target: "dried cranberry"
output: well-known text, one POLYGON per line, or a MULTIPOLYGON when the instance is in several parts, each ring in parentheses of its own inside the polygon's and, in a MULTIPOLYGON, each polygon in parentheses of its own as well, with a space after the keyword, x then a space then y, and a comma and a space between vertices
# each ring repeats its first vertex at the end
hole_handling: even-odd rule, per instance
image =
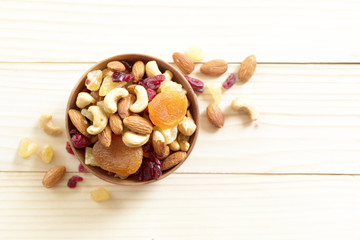
POLYGON ((185 76, 185 77, 195 92, 197 92, 202 93, 204 90, 204 84, 201 80, 197 79, 187 76, 185 76))
POLYGON ((73 155, 74 155, 74 153, 71 147, 69 142, 66 143, 66 148, 67 152, 73 155))
POLYGON ((228 77, 223 83, 223 85, 222 83, 223 88, 227 89, 231 88, 234 84, 236 79, 235 76, 234 72, 233 74, 232 72, 228 77))
POLYGON ((112 81, 115 82, 120 82, 124 81, 129 82, 133 80, 134 78, 134 76, 130 73, 118 72, 114 72, 116 73, 113 73, 112 77, 112 81))
POLYGON ((130 73, 132 70, 132 66, 129 62, 122 60, 124 61, 121 61, 124 65, 127 71, 128 70, 130 73))
POLYGON ((160 87, 161 81, 162 83, 165 79, 165 76, 161 74, 159 75, 158 75, 144 79, 142 85, 147 89, 149 88, 155 91, 160 87))
POLYGON ((87 137, 83 135, 80 133, 78 134, 76 134, 71 137, 72 142, 75 148, 84 148, 91 144, 91 140, 87 137))
POLYGON ((155 154, 152 152, 151 154, 150 152, 150 157, 149 159, 145 158, 139 170, 138 171, 138 179, 141 181, 147 181, 153 179, 158 179, 161 177, 162 173, 161 168, 161 164, 160 160, 156 158, 155 154))
POLYGON ((114 177, 116 174, 112 172, 108 171, 107 174, 112 177, 114 177))
POLYGON ((86 173, 87 171, 85 167, 81 164, 80 163, 78 168, 79 172, 83 172, 86 173))
POLYGON ((71 129, 69 133, 70 133, 70 136, 72 136, 76 134, 77 134, 81 133, 76 129, 71 129))
POLYGON ((89 85, 91 81, 88 79, 87 79, 85 83, 85 84, 89 85))
POLYGON ((75 188, 77 184, 77 182, 79 182, 83 181, 83 178, 79 176, 76 176, 76 175, 72 177, 68 180, 67 185, 69 188, 75 188))
POLYGON ((142 146, 143 150, 143 152, 148 153, 152 152, 153 150, 152 143, 150 139, 147 143, 142 146))
POLYGON ((154 89, 148 88, 147 91, 148 98, 148 102, 151 102, 154 98, 156 95, 156 91, 152 90, 154 89))

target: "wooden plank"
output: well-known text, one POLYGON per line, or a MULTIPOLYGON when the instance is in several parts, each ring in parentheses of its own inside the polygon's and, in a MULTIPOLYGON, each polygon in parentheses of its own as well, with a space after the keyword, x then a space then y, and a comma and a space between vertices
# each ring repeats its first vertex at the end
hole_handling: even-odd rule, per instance
POLYGON ((104 1, 58 0, 54 1, 44 0, 40 1, 4 0, 0 4, 0 43, 1 61, 24 62, 38 62, 51 61, 72 62, 76 61, 89 62, 97 61, 116 54, 132 52, 137 52, 155 55, 168 61, 172 61, 171 54, 175 51, 183 51, 190 45, 200 45, 206 53, 206 60, 221 58, 233 62, 241 61, 250 54, 255 54, 260 62, 360 62, 360 51, 358 47, 360 40, 360 34, 357 30, 360 20, 360 2, 355 0, 318 1, 306 0, 289 1, 281 0, 241 1, 235 0, 213 1, 200 0, 195 2, 191 0, 170 2, 165 0, 149 1, 142 0, 128 1, 108 0, 104 1))
MULTIPOLYGON (((107 184, 89 174, 82 174, 85 178, 75 190, 67 188, 65 179, 54 189, 46 189, 41 186, 42 173, 2 172, 0 176, 0 239, 9 239, 148 239, 254 239, 299 240, 316 238, 321 239, 359 239, 358 222, 360 215, 360 191, 359 176, 287 176, 245 175, 175 174, 160 182, 144 186, 132 187, 124 187, 107 184), (89 192, 103 185, 113 196, 108 202, 96 203, 90 200, 89 192)), ((66 174, 66 180, 73 174, 66 174)))
MULTIPOLYGON (((205 112, 207 106, 212 100, 207 90, 198 98, 201 110, 200 134, 195 148, 190 158, 179 170, 179 172, 238 173, 329 173, 360 174, 360 125, 359 121, 360 113, 360 65, 267 65, 259 64, 253 79, 245 85, 235 84, 234 87, 224 93, 220 106, 225 112, 225 127, 216 131, 207 120, 205 112), (250 124, 247 115, 232 112, 228 107, 235 97, 245 95, 257 105, 261 113, 260 119, 255 123, 250 124)), ((2 91, 0 98, 0 126, 2 130, 0 134, 1 171, 46 171, 50 165, 41 162, 36 155, 26 159, 19 158, 16 152, 21 138, 30 137, 41 146, 46 143, 52 144, 56 152, 52 165, 66 165, 68 169, 76 171, 78 162, 65 151, 65 136, 51 137, 41 131, 36 121, 43 112, 52 112, 56 124, 64 127, 65 106, 72 86, 82 74, 91 64, 10 64, 0 64, 0 87, 2 91)), ((212 82, 220 85, 227 76, 227 73, 218 78, 209 78, 197 72, 192 75, 202 79, 207 83, 212 82)), ((238 64, 231 64, 227 72, 236 72, 238 64)), ((199 71, 197 66, 195 72, 199 71)))

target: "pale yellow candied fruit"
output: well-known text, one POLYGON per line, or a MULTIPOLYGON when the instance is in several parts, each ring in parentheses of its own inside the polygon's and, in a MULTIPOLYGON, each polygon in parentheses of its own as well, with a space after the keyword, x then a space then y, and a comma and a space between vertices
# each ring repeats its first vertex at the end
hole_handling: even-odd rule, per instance
POLYGON ((116 88, 122 87, 128 83, 124 81, 122 82, 113 82, 111 76, 106 76, 103 81, 100 88, 99 93, 100 96, 105 96, 112 90, 116 88))
POLYGON ((192 46, 188 47, 185 53, 188 57, 189 57, 195 62, 200 62, 204 59, 204 55, 203 51, 200 47, 196 46, 192 46))
POLYGON ((98 202, 106 201, 110 199, 110 195, 108 191, 105 188, 101 187, 97 189, 90 192, 91 197, 93 201, 98 202))
POLYGON ((44 145, 41 149, 39 153, 40 158, 41 156, 42 161, 46 163, 50 163, 52 160, 54 155, 54 151, 51 145, 49 144, 45 144, 47 145, 44 145))
POLYGON ((208 89, 212 97, 215 102, 215 103, 219 103, 221 99, 222 93, 222 89, 221 87, 214 84, 214 83, 210 83, 205 86, 208 88, 208 89))
POLYGON ((88 87, 86 88, 92 91, 96 91, 99 90, 100 87, 102 82, 102 76, 103 78, 102 71, 100 70, 95 70, 93 71, 92 71, 87 74, 87 78, 85 82, 85 86, 88 87))
POLYGON ((27 138, 23 138, 21 141, 19 149, 18 154, 20 157, 27 158, 32 154, 34 153, 37 148, 37 144, 32 141, 31 139, 27 138))
POLYGON ((87 147, 86 146, 85 153, 85 163, 86 165, 95 166, 99 166, 99 165, 95 159, 93 153, 93 148, 87 147))

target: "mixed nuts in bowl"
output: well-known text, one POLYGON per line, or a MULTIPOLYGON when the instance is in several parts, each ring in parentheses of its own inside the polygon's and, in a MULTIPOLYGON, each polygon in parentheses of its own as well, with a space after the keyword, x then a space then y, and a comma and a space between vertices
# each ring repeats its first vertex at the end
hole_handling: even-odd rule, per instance
POLYGON ((116 184, 125 185, 138 185, 153 182, 169 175, 177 169, 189 156, 195 144, 199 127, 199 110, 196 95, 183 75, 168 63, 151 56, 140 54, 123 54, 106 59, 96 64, 83 75, 70 94, 66 111, 66 131, 75 155, 87 170, 103 180, 116 184))

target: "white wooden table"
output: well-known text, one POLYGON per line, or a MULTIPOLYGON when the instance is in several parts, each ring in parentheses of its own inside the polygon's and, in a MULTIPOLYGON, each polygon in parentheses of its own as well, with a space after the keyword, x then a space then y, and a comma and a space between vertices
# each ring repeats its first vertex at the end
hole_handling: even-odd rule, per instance
MULTIPOLYGON (((323 1, 306 0, 288 1, 283 0, 263 1, 224 0, 220 1, 158 1, 73 0, 57 1, 42 0, 34 1, 0 0, 0 128, 0 239, 249 239, 299 240, 304 239, 359 239, 360 197, 360 2, 339 0, 323 1), (65 151, 66 136, 50 137, 39 130, 37 120, 42 112, 52 112, 55 123, 64 126, 65 105, 71 89, 82 73, 97 61, 116 54, 135 52, 151 54, 172 62, 171 55, 174 51, 184 51, 189 45, 198 45, 206 52, 206 60, 222 58, 230 63, 228 73, 236 72, 241 61, 250 54, 255 54, 259 63, 253 78, 245 85, 237 84, 223 95, 220 105, 225 114, 225 127, 215 132, 208 122, 204 113, 212 97, 206 92, 200 96, 201 124, 198 142, 190 158, 176 173, 157 183, 139 187, 115 186, 102 181, 89 174, 81 174, 85 180, 75 189, 68 189, 64 180, 54 189, 45 189, 40 182, 45 171, 54 165, 65 165, 68 170, 66 180, 77 172, 78 161, 65 151), (51 143, 56 151, 53 163, 45 164, 35 155, 25 160, 17 156, 19 140, 27 136, 41 145, 51 143), (248 97, 260 108, 261 116, 257 124, 250 124, 246 116, 233 113, 228 108, 233 98, 241 95, 248 97), (96 203, 90 200, 89 192, 99 186, 103 186, 111 192, 112 200, 102 203, 96 203)), ((208 78, 198 73, 199 63, 193 76, 220 84, 229 74, 216 78, 208 78)))

